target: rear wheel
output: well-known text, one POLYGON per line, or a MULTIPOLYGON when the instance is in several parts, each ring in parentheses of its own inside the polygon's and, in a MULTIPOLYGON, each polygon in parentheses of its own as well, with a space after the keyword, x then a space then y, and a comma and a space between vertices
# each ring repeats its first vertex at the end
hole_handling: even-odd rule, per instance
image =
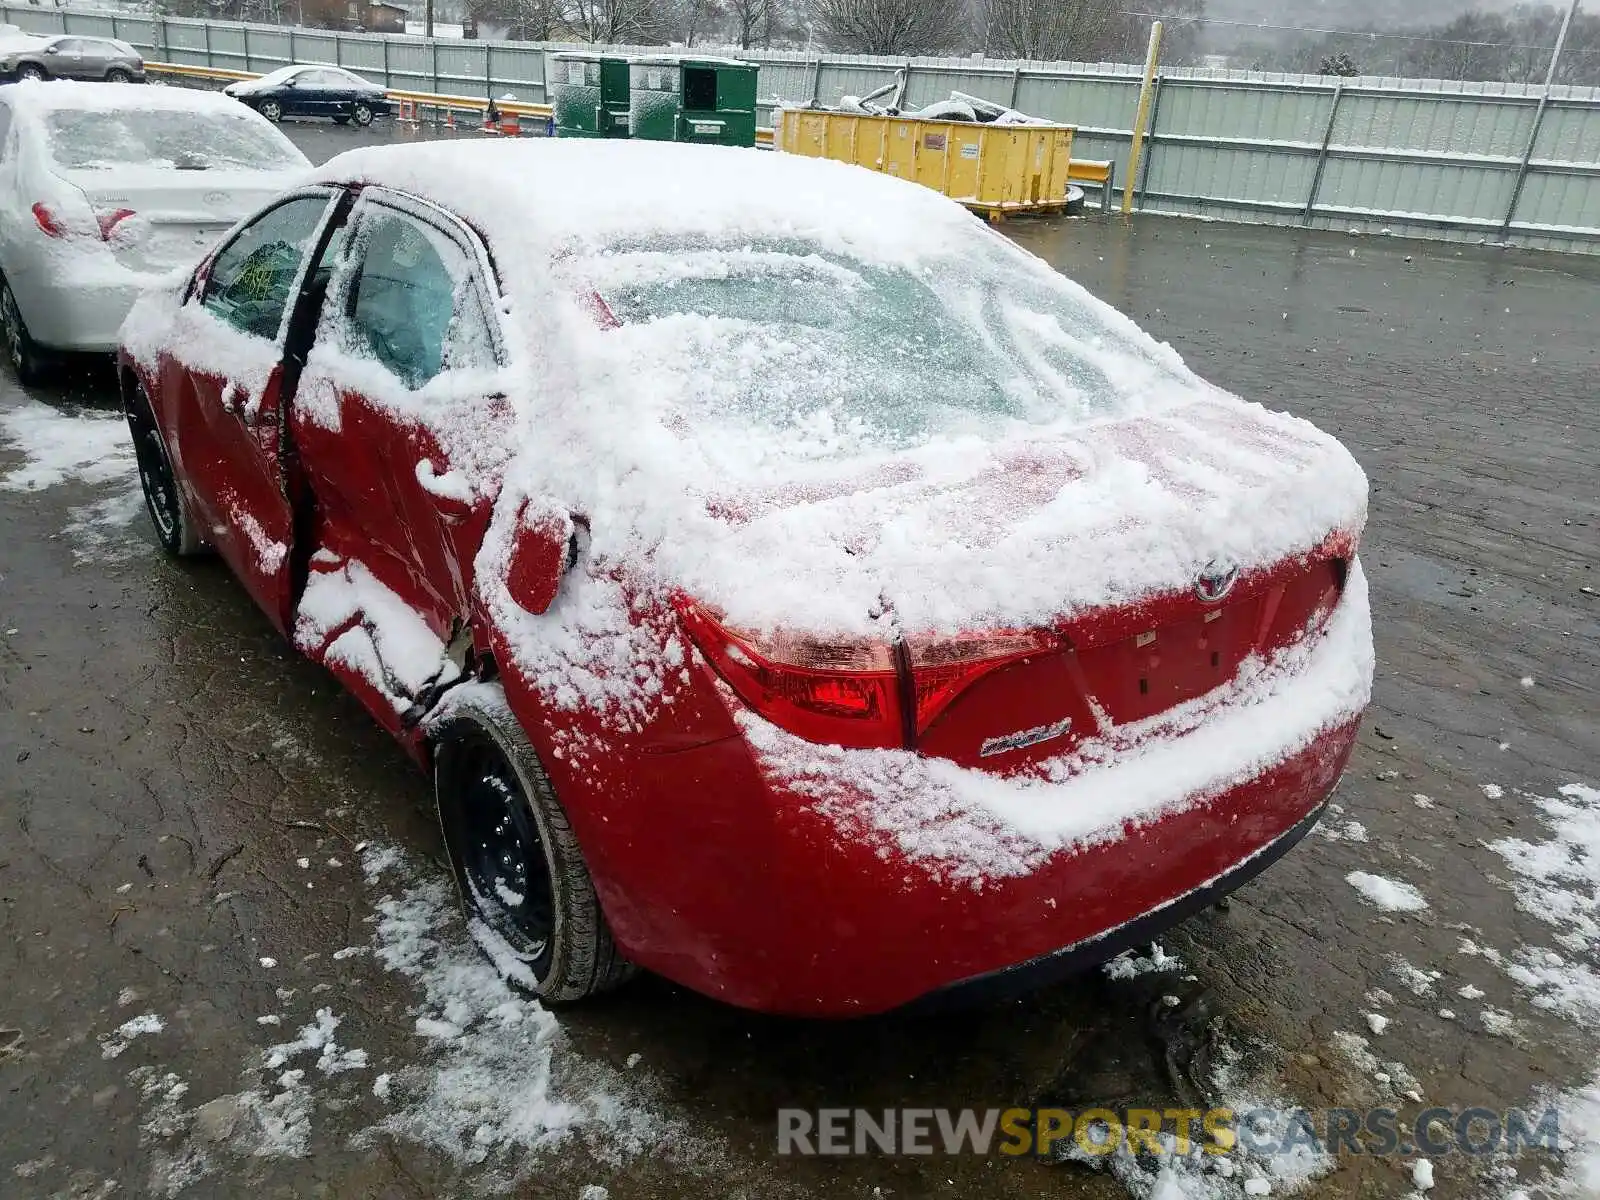
POLYGON ((266 99, 258 102, 257 109, 262 116, 275 123, 281 121, 283 115, 281 105, 278 101, 271 99, 266 99))
POLYGON ((19 80, 28 80, 41 81, 47 78, 46 72, 41 66, 31 63, 25 63, 17 69, 17 76, 19 80))
POLYGON ((0 280, 0 339, 3 339, 6 356, 19 382, 25 386, 33 386, 43 381, 48 371, 45 356, 29 332, 9 282, 0 280))
POLYGON ((444 838, 474 938, 507 981, 551 1004, 572 1003, 619 984, 635 972, 616 950, 575 836, 534 751, 502 698, 497 704, 466 700, 443 724, 435 738, 435 788, 444 838))
POLYGON ((165 445, 143 386, 139 383, 127 405, 127 420, 134 445, 142 490, 155 532, 164 550, 172 557, 189 557, 200 553, 204 546, 177 482, 165 445))
POLYGON ((105 78, 107 82, 116 83, 129 83, 132 79, 130 72, 121 68, 113 68, 108 70, 105 78))
POLYGON ((357 126, 365 127, 370 125, 374 118, 374 112, 370 105, 364 102, 357 101, 352 106, 350 116, 357 126))

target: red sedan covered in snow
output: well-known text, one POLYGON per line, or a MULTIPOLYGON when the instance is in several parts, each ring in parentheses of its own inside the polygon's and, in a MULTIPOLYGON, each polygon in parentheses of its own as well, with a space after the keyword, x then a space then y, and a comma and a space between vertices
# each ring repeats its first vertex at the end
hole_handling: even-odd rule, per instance
POLYGON ((1366 513, 1366 477, 1343 447, 1307 423, 1213 389, 1132 323, 932 191, 836 163, 711 148, 559 141, 414 145, 353 151, 245 222, 185 281, 141 299, 123 329, 122 390, 152 519, 170 553, 220 553, 279 630, 347 685, 435 778, 441 823, 475 938, 508 977, 553 1002, 577 1000, 645 967, 728 1002, 776 1012, 851 1015, 1022 983, 1114 955, 1269 865, 1310 828, 1346 763, 1370 689, 1373 661, 1366 589, 1355 551, 1366 513))

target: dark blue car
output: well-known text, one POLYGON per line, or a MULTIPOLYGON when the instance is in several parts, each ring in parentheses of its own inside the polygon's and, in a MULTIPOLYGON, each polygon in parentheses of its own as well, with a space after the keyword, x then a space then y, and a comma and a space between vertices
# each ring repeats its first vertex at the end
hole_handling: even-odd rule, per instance
POLYGON ((369 125, 376 117, 389 115, 393 108, 382 87, 339 67, 313 64, 298 64, 278 69, 257 79, 230 84, 224 92, 251 106, 270 120, 277 121, 287 117, 327 117, 340 124, 352 122, 360 126, 369 125))

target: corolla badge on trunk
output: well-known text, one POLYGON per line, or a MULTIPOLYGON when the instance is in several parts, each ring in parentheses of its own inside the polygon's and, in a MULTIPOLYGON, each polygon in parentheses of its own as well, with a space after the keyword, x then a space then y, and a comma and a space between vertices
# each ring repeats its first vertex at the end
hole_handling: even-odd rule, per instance
POLYGON ((1219 557, 1208 562, 1196 578, 1195 593, 1202 602, 1210 604, 1219 603, 1229 594, 1237 582, 1240 572, 1239 565, 1231 559, 1219 557))
POLYGON ((980 757, 988 757, 1029 747, 1061 737, 1070 730, 1071 718, 1066 718, 1056 723, 986 740, 980 750, 980 757))

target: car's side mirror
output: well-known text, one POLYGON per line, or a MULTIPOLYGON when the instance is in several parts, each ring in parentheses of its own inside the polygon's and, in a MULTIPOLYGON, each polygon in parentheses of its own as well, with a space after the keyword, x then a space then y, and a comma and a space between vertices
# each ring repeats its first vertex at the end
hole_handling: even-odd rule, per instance
POLYGON ((506 585, 512 599, 527 612, 537 615, 546 612, 555 600, 562 578, 571 564, 575 526, 570 514, 555 506, 529 502, 520 516, 508 564, 506 585))
POLYGON ((54 55, 60 52, 59 47, 55 45, 50 45, 44 48, 44 53, 48 55, 54 55))

